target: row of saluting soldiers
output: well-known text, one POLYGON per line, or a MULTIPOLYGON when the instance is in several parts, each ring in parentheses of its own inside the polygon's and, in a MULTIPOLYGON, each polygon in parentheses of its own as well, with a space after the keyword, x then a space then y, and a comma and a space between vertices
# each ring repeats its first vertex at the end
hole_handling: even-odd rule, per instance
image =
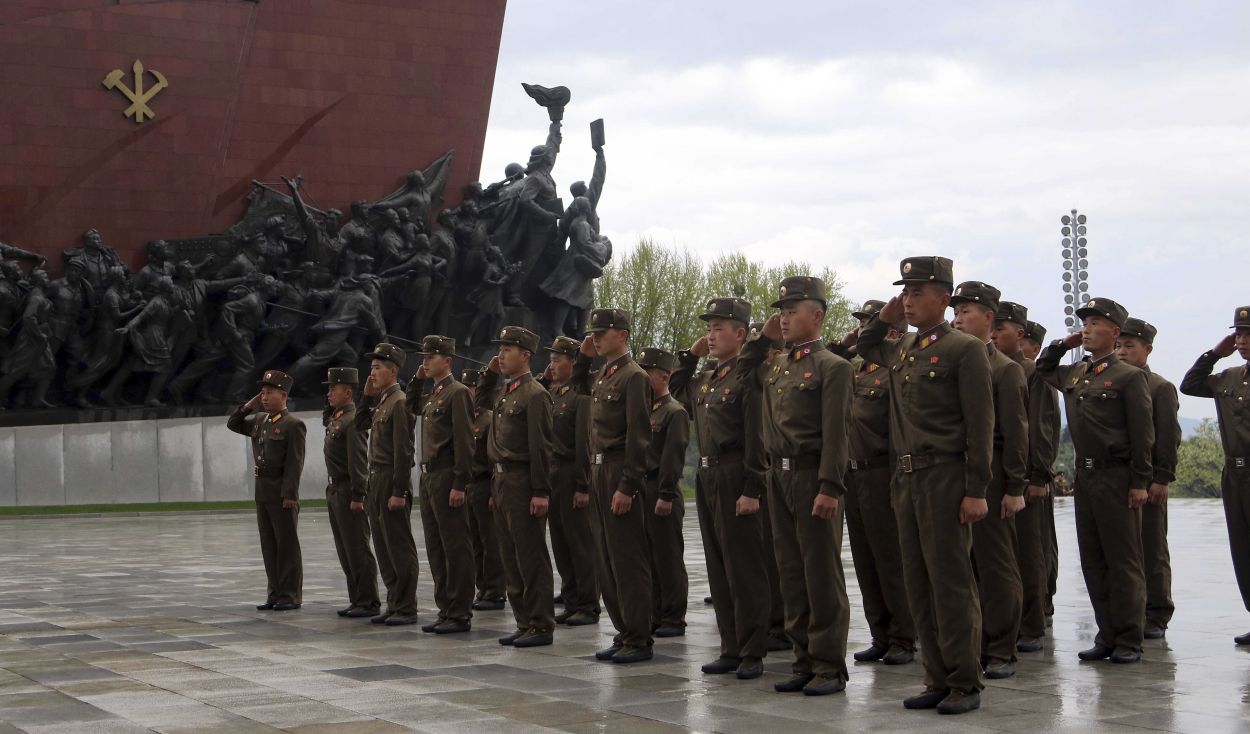
MULTIPOLYGON (((1144 638, 1163 637, 1172 612, 1165 503, 1180 439, 1176 389, 1147 366, 1156 331, 1111 299, 1092 298, 1077 310, 1083 329, 1039 351, 1045 332, 991 286, 974 280, 955 285, 952 262, 939 256, 902 260, 899 296, 864 304, 858 328, 834 345, 820 342, 827 295, 821 279, 796 275, 781 282, 771 318, 752 327, 749 303, 739 298, 712 298, 701 316, 708 333, 678 355, 652 348, 629 354, 630 314, 618 308, 595 309, 584 341, 557 337, 541 379, 530 373, 539 338, 523 327, 505 326, 488 369, 452 376, 455 342, 440 335, 423 339, 422 364, 404 391, 396 379, 407 355, 391 343, 378 344, 357 407, 355 368, 331 368, 328 373, 325 445, 330 521, 352 602, 338 614, 393 626, 416 623, 417 553, 410 522, 413 464, 420 465, 419 508, 439 616, 422 628, 437 635, 468 632, 474 611, 511 607, 517 628, 498 642, 518 648, 551 645, 556 624, 596 624, 602 600, 617 634, 595 658, 622 664, 652 659, 653 638, 684 634, 687 586, 681 535, 684 504, 678 486, 692 420, 698 449, 696 502, 721 650, 702 671, 757 679, 768 651, 793 648, 792 674, 774 690, 820 696, 844 690, 850 612, 840 551, 844 515, 873 644, 854 659, 906 665, 921 651, 925 690, 903 701, 905 707, 955 714, 979 708, 983 679, 1014 676, 1017 654, 1041 651, 1053 606, 1056 553, 1052 496, 1062 394, 1075 450, 1076 533, 1098 634, 1081 660, 1139 661, 1144 638), (546 532, 547 518, 562 588, 556 597, 546 532), (1065 366, 1063 356, 1080 345, 1088 356, 1065 366), (376 590, 377 569, 386 587, 385 609, 376 590)), ((259 527, 269 587, 264 609, 293 610, 301 605, 301 565, 296 527, 305 427, 284 408, 293 379, 273 369, 265 372, 260 393, 230 416, 229 427, 253 440, 259 527)), ((1246 366, 1211 374, 1216 361, 1237 351, 1250 360, 1250 306, 1236 310, 1234 332, 1198 360, 1182 382, 1182 392, 1216 398, 1227 463, 1222 486, 1234 563, 1243 598, 1250 610, 1250 428, 1246 366)))

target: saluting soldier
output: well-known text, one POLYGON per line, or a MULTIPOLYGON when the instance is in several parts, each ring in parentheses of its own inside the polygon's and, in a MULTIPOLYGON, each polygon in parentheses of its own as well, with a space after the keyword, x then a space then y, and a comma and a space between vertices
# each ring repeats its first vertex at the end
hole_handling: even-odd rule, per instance
POLYGON ((1126 320, 1117 343, 1116 354, 1121 361, 1142 370, 1145 374, 1152 405, 1155 433, 1151 464, 1153 474, 1146 503, 1142 508, 1142 531, 1143 569, 1146 585, 1145 625, 1143 632, 1144 639, 1163 639, 1175 609, 1171 592, 1172 578, 1167 533, 1167 508, 1168 486, 1175 478, 1178 448, 1182 437, 1178 418, 1179 404, 1178 391, 1170 382, 1150 369, 1148 362, 1157 333, 1157 328, 1141 319, 1131 317, 1126 320))
POLYGON ((235 410, 228 419, 227 428, 251 438, 254 468, 258 529, 267 582, 266 602, 257 606, 257 610, 290 611, 302 606, 302 556, 297 533, 299 486, 305 454, 306 428, 302 421, 287 411, 286 402, 294 380, 286 373, 276 370, 268 370, 262 375, 260 392, 235 410), (265 412, 258 415, 251 414, 259 407, 265 412))
POLYGON ((759 678, 763 671, 762 660, 767 651, 770 598, 766 560, 773 552, 765 543, 761 510, 765 485, 759 392, 744 383, 753 377, 735 369, 738 357, 748 335, 751 304, 740 297, 711 298, 700 318, 707 323, 707 332, 686 351, 679 352, 677 365, 670 379, 670 389, 693 416, 700 456, 696 477, 696 504, 710 589, 720 640, 719 658, 702 666, 704 674, 734 674, 741 679, 759 678), (699 371, 699 359, 710 355, 714 364, 699 371))
POLYGON ((643 503, 647 453, 650 440, 650 383, 645 372, 637 365, 627 347, 633 319, 624 309, 602 308, 591 312, 588 336, 583 340, 572 378, 574 389, 591 397, 591 433, 593 460, 591 480, 591 506, 594 518, 600 585, 604 603, 617 633, 611 646, 595 653, 598 660, 627 664, 653 659, 651 628, 653 586, 643 503), (606 363, 596 372, 590 371, 592 356, 602 357, 606 363))
MULTIPOLYGON (((1031 453, 1034 441, 1047 441, 1050 452, 1041 456, 1050 456, 1044 472, 1039 469, 1043 464, 1030 461, 1031 482, 1044 482, 1047 491, 1042 519, 1046 561, 1047 593, 1045 606, 1046 626, 1050 626, 1054 611, 1054 600, 1057 590, 1058 568, 1058 542, 1054 514, 1054 505, 1056 493, 1056 476, 1053 470, 1061 437, 1061 427, 1059 415, 1059 391, 1041 378, 1034 368, 1035 376, 1030 381, 1031 416, 1034 410, 1033 402, 1041 400, 1044 404, 1036 409, 1046 411, 1038 423, 1039 432, 1031 432, 1031 453)), ((1021 344, 1021 350, 1026 360, 1034 363, 1044 344, 1047 331, 1045 327, 1029 320, 1025 337, 1021 344)), ((1038 491, 1031 487, 1029 492, 1036 495, 1038 491)))
POLYGON ((683 472, 689 437, 689 418, 684 408, 670 393, 669 384, 675 361, 673 353, 651 346, 639 352, 638 363, 649 376, 652 395, 650 414, 651 437, 647 459, 647 475, 642 499, 646 514, 653 582, 653 605, 652 624, 654 637, 684 636, 689 586, 684 559, 683 525, 685 512, 684 501, 679 485, 683 472))
POLYGON ((1053 525, 1053 508, 1049 490, 1059 438, 1060 424, 1057 392, 1038 375, 1033 360, 1025 356, 1021 343, 1028 332, 1027 308, 1015 302, 1001 301, 995 319, 993 341, 997 350, 1019 364, 1024 372, 1028 395, 1028 466, 1024 508, 1014 515, 1017 560, 1022 586, 1022 609, 1016 651, 1021 652, 1039 652, 1042 648, 1047 616, 1049 555, 1053 525))
POLYGON ((366 502, 380 573, 387 590, 386 610, 371 619, 372 623, 393 626, 415 624, 417 620, 416 593, 419 569, 417 553, 411 527, 412 473, 415 451, 415 439, 412 416, 406 407, 404 393, 397 381, 398 371, 406 359, 405 353, 396 344, 379 343, 367 356, 371 359, 370 374, 363 391, 365 396, 357 410, 356 423, 359 430, 370 431, 368 453, 369 465, 368 496, 366 502))
POLYGON ((993 346, 992 339, 1001 293, 997 288, 979 281, 968 281, 957 286, 951 300, 955 315, 953 324, 956 329, 979 340, 985 345, 990 365, 994 404, 994 446, 991 467, 991 478, 986 494, 988 513, 984 520, 973 525, 973 557, 982 609, 982 661, 985 677, 993 679, 1009 678, 1016 673, 1016 649, 1021 618, 1023 590, 1017 555, 1016 514, 1025 507, 1029 450, 1028 391, 1023 367, 993 346))
POLYGON ((797 653, 790 680, 774 685, 777 692, 800 692, 813 696, 843 691, 848 677, 845 654, 849 624, 849 605, 840 555, 842 527, 841 498, 845 492, 845 475, 849 463, 848 426, 853 390, 853 369, 848 361, 829 352, 819 340, 827 306, 825 284, 820 278, 796 275, 782 280, 774 307, 782 311, 765 322, 760 337, 746 344, 736 369, 754 373, 753 389, 762 390, 763 444, 767 454, 771 520, 785 614, 785 629, 797 653), (787 348, 769 360, 773 340, 784 338, 787 348))
POLYGON ((498 354, 491 359, 476 398, 479 408, 489 405, 502 373, 507 381, 494 405, 488 440, 488 457, 493 466, 492 501, 497 524, 508 597, 517 626, 515 632, 499 639, 500 644, 523 648, 552 645, 555 624, 552 567, 546 541, 546 523, 550 498, 551 396, 531 375, 530 362, 539 345, 539 336, 520 326, 505 326, 494 342, 500 345, 498 354))
POLYGON ((468 389, 453 377, 451 366, 455 353, 455 339, 439 335, 427 335, 422 342, 422 363, 408 385, 406 401, 410 413, 421 416, 421 456, 420 507, 427 557, 434 583, 434 594, 438 612, 437 620, 422 627, 423 631, 438 634, 462 633, 470 630, 475 586, 475 568, 468 511, 465 507, 466 493, 472 474, 473 448, 473 402, 468 389))
POLYGON ((1037 371, 1063 394, 1069 427, 1076 455, 1075 500, 1077 537, 1083 573, 1098 628, 1093 647, 1078 653, 1082 661, 1108 659, 1116 663, 1133 663, 1141 659, 1146 593, 1142 562, 1141 513, 1153 475, 1151 457, 1155 436, 1151 401, 1144 372, 1117 359, 1114 345, 1128 316, 1126 309, 1111 299, 1092 298, 1075 312, 1083 324, 1081 330, 1049 345, 1037 359, 1037 371), (1085 359, 1072 365, 1059 365, 1064 353, 1080 344, 1088 353, 1085 359))
POLYGON ((492 415, 491 409, 477 407, 476 396, 482 373, 474 368, 462 371, 461 380, 474 400, 473 427, 474 446, 473 451, 472 474, 466 497, 475 565, 475 577, 477 592, 471 608, 478 611, 501 610, 504 606, 506 592, 498 539, 491 504, 491 467, 488 455, 487 442, 492 415))
MULTIPOLYGON (((1245 608, 1250 612, 1250 306, 1241 306, 1234 311, 1233 333, 1225 337, 1212 349, 1200 356, 1182 380, 1180 391, 1189 396, 1214 398, 1225 459, 1225 464, 1221 477, 1222 496, 1235 575, 1245 608), (1215 363, 1235 352, 1245 362, 1241 365, 1232 367, 1213 375, 1215 363)), ((1234 638, 1237 645, 1250 645, 1250 631, 1234 638)))
POLYGON ((887 368, 890 379, 891 446, 897 462, 891 493, 898 523, 907 592, 920 639, 925 675, 925 691, 903 701, 907 709, 935 709, 944 714, 960 714, 980 707, 982 625, 978 587, 971 559, 972 524, 985 518, 993 449, 994 407, 988 352, 983 341, 954 330, 945 319, 954 284, 952 260, 942 257, 909 257, 900 264, 902 293, 892 298, 861 331, 856 347, 862 356, 887 368), (891 324, 905 320, 918 331, 888 340, 891 324))
POLYGON ((574 364, 580 350, 580 341, 559 335, 547 348, 550 360, 543 378, 553 399, 552 429, 551 486, 549 524, 552 551, 561 580, 561 589, 557 600, 565 609, 555 617, 556 623, 579 626, 598 623, 600 613, 598 580, 596 576, 596 546, 592 532, 590 502, 590 397, 575 391, 570 383, 574 364))
MULTIPOLYGON (((886 665, 906 664, 914 660, 916 634, 905 587, 897 523, 889 494, 893 467, 890 455, 889 376, 879 364, 862 358, 856 366, 854 394, 849 431, 850 456, 845 503, 846 522, 857 579, 872 640, 869 647, 853 654, 858 662, 882 661, 886 665)), ((852 316, 859 320, 861 329, 886 303, 879 300, 868 300, 852 316)), ((831 344, 830 350, 848 359, 856 357, 853 332, 839 344, 831 344)), ((906 329, 906 324, 893 325, 886 338, 897 340, 906 329)))
POLYGON ((353 367, 336 367, 327 370, 327 407, 325 413, 325 433, 323 449, 328 478, 327 503, 330 526, 340 564, 346 578, 350 605, 337 612, 339 616, 354 618, 372 617, 381 613, 377 587, 377 566, 370 544, 369 521, 365 509, 368 487, 368 436, 355 425, 356 408, 354 394, 359 382, 357 369, 353 367))
MULTIPOLYGON (((761 459, 765 472, 765 489, 760 496, 760 519, 765 545, 765 565, 768 579, 770 604, 769 617, 769 634, 766 649, 770 652, 790 650, 793 646, 785 632, 785 613, 780 584, 780 573, 772 529, 769 494, 767 490, 767 472, 768 456, 762 449, 761 459)), ((778 337, 771 341, 769 349, 769 360, 781 354, 784 344, 778 337)), ((762 322, 752 322, 747 342, 759 336, 764 325, 762 322)), ((759 429, 762 442, 762 423, 759 429)), ((707 368, 713 369, 714 365, 707 368)))

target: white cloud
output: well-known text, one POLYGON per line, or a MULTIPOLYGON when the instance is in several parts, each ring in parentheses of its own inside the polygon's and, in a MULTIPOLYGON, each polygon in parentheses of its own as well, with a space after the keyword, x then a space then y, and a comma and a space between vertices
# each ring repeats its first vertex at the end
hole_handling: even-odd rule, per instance
MULTIPOLYGON (((912 53, 883 39, 879 52, 801 57, 775 52, 703 63, 665 64, 623 46, 574 48, 562 59, 501 56, 482 176, 491 180, 545 137, 545 114, 520 91, 519 81, 569 85, 574 95, 565 117, 565 142, 554 174, 561 187, 589 175, 593 161, 586 125, 596 117, 606 118, 608 178, 600 210, 605 229, 619 249, 645 235, 710 256, 735 249, 768 263, 801 258, 838 269, 853 301, 887 294, 901 256, 939 252, 956 258, 956 277, 991 281, 1054 331, 1062 329, 1058 217, 1075 205, 1090 215, 1091 280, 1095 293, 1112 296, 1161 328, 1155 369, 1177 382, 1194 357, 1223 335, 1230 309, 1250 299, 1241 282, 1250 154, 1250 54, 1171 62, 1153 55, 1128 56, 1079 69, 1003 62, 985 51, 912 53)), ((1184 414, 1212 415, 1208 402, 1185 400, 1184 414)), ((1030 16, 1009 14, 998 22, 1027 23, 1030 16)))

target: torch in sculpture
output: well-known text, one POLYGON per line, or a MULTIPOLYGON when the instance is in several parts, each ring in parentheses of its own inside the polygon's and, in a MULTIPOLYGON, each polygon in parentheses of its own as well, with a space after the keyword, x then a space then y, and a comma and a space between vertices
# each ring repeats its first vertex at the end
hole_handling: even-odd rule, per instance
MULTIPOLYGON (((1063 284, 1065 307, 1065 322, 1069 334, 1077 332, 1080 328, 1080 321, 1075 314, 1076 309, 1088 299, 1088 280, 1087 217, 1074 209, 1069 214, 1061 217, 1063 284)), ((1083 350, 1078 348, 1070 352, 1073 363, 1083 358, 1083 350)))

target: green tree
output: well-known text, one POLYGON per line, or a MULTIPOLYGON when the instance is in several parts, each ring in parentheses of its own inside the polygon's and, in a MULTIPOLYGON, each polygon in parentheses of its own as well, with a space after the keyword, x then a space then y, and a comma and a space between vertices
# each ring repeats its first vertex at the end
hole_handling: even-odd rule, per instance
POLYGON ((1202 421, 1193 435, 1182 441, 1178 449, 1178 462, 1175 481, 1170 485, 1171 495, 1183 497, 1204 497, 1208 498, 1221 496, 1221 475, 1224 465, 1225 458, 1216 422, 1209 418, 1202 421))
POLYGON ((827 340, 838 340, 855 325, 850 304, 843 294, 844 285, 831 268, 816 269, 807 263, 794 261, 775 267, 768 267, 748 259, 740 253, 724 254, 706 263, 687 249, 666 248, 645 237, 634 250, 613 260, 597 283, 596 305, 628 309, 635 320, 630 347, 637 350, 647 346, 657 346, 674 351, 687 348, 704 330, 697 317, 710 297, 740 295, 752 303, 753 318, 761 322, 775 311, 768 306, 775 301, 779 282, 786 276, 814 274, 822 278, 827 286, 828 305, 823 337, 827 340))

